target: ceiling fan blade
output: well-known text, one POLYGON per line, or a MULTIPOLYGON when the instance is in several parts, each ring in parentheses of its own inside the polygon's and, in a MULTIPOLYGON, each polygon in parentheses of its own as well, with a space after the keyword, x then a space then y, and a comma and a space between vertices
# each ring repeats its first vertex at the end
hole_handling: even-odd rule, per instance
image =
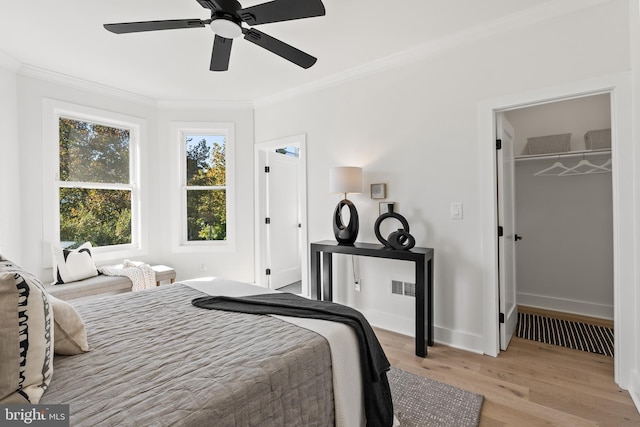
POLYGON ((210 71, 227 71, 229 63, 230 56, 233 39, 229 39, 216 35, 214 41, 213 49, 210 67, 210 71))
POLYGON ((180 20, 170 20, 154 21, 134 22, 124 23, 104 24, 104 28, 113 33, 119 34, 128 33, 173 29, 194 28, 203 27, 209 22, 198 19, 182 19, 180 20))
POLYGON ((316 58, 285 43, 260 31, 253 29, 243 29, 244 37, 245 39, 274 53, 289 61, 294 63, 299 66, 306 69, 314 65, 317 60, 316 58))
POLYGON ((269 2, 246 8, 239 11, 239 14, 243 21, 250 25, 254 25, 307 18, 326 15, 325 8, 321 0, 274 0, 269 2))
POLYGON ((222 8, 217 0, 195 0, 204 8, 206 8, 212 10, 221 10, 222 8))

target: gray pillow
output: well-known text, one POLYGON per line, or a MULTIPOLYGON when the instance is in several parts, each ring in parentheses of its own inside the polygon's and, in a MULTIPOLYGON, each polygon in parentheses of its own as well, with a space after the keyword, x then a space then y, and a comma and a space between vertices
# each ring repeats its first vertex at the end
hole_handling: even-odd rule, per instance
POLYGON ((0 258, 0 404, 37 404, 50 383, 53 370, 53 316, 47 293, 41 282, 34 276, 7 260, 0 258))
POLYGON ((49 299, 53 309, 54 331, 54 353, 62 355, 74 355, 90 351, 89 347, 84 323, 80 315, 72 305, 49 294, 49 299))

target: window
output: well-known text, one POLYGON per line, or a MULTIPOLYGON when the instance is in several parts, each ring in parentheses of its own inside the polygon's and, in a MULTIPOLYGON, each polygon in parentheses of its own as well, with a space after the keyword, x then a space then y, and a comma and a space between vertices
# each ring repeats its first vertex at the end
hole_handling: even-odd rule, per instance
POLYGON ((130 176, 130 144, 131 130, 127 128, 117 128, 86 120, 81 120, 60 116, 58 120, 59 125, 59 178, 57 182, 59 198, 59 237, 63 247, 77 247, 88 240, 95 247, 109 246, 132 243, 132 186, 130 176))
POLYGON ((178 251, 187 251, 232 250, 234 246, 233 238, 233 202, 232 170, 233 166, 233 123, 173 123, 173 135, 178 139, 177 144, 180 148, 179 162, 180 190, 179 189, 180 207, 179 220, 180 228, 176 239, 178 251))
POLYGON ((141 212, 138 153, 143 122, 135 118, 55 101, 47 100, 45 104, 45 148, 44 174, 51 177, 52 184, 51 191, 45 191, 45 235, 52 244, 67 248, 73 248, 90 241, 97 256, 104 253, 103 259, 142 254, 141 212), (52 222, 46 223, 50 217, 52 222))
POLYGON ((186 200, 186 241, 226 241, 226 178, 225 151, 226 143, 224 135, 185 135, 185 141, 186 179, 184 188, 186 200))

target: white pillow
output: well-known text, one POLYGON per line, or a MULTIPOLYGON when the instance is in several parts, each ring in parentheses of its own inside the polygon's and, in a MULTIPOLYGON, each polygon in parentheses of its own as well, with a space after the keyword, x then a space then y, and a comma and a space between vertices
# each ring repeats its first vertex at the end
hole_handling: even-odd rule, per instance
POLYGON ((85 279, 91 277, 97 276, 98 272, 91 251, 92 247, 90 242, 86 242, 77 249, 71 250, 52 246, 54 284, 61 284, 85 279))

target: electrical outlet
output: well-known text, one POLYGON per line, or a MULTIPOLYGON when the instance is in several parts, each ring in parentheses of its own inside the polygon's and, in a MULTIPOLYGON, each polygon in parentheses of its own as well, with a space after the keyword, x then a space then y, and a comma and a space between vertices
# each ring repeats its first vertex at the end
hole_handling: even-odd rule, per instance
POLYGON ((357 278, 354 282, 355 287, 355 291, 360 292, 361 290, 360 280, 358 279, 357 278))
POLYGON ((203 272, 207 270, 207 268, 206 264, 202 263, 201 263, 199 267, 199 270, 203 272))

